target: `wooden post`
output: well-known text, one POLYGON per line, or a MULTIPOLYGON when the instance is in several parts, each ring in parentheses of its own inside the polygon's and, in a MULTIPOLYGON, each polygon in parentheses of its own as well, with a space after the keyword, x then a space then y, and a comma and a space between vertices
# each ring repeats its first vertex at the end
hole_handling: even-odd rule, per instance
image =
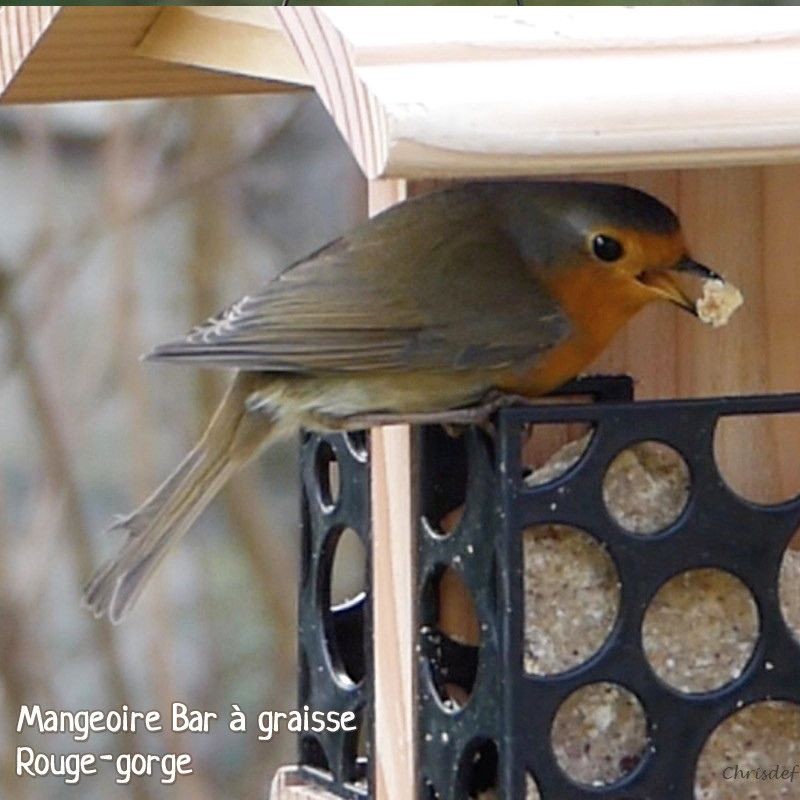
MULTIPOLYGON (((408 426, 397 425, 372 429, 371 434, 371 458, 373 563, 372 584, 374 639, 374 688, 375 800, 406 800, 413 796, 416 778, 414 649, 415 635, 415 511, 413 507, 411 434, 408 426)), ((369 185, 369 211, 372 215, 406 198, 405 181, 375 181, 369 185)))

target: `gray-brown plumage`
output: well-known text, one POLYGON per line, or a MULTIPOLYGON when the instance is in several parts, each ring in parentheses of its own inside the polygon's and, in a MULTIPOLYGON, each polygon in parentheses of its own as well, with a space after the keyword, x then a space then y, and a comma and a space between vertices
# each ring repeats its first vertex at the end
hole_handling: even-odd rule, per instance
POLYGON ((527 269, 514 236, 500 224, 489 225, 489 215, 497 211, 481 192, 460 190, 441 193, 408 202, 366 224, 291 267, 257 293, 245 297, 180 340, 155 348, 150 359, 190 361, 196 364, 305 374, 331 370, 346 372, 380 370, 497 368, 527 357, 564 336, 569 324, 553 299, 544 294, 534 274, 527 269))
POLYGON ((230 476, 276 438, 292 434, 300 426, 339 429, 385 421, 439 419, 442 413, 473 406, 500 392, 534 396, 555 388, 590 362, 625 321, 648 301, 665 298, 687 307, 690 303, 665 272, 688 262, 675 214, 652 197, 627 187, 582 183, 486 183, 463 186, 396 206, 291 267, 256 293, 246 296, 181 339, 155 348, 149 359, 239 370, 201 441, 160 488, 138 510, 113 525, 127 535, 119 553, 97 572, 85 589, 85 602, 96 613, 118 621, 131 607, 149 575, 230 476), (620 245, 618 258, 609 256, 608 239, 620 245), (598 237, 604 237, 604 251, 598 253, 598 237))

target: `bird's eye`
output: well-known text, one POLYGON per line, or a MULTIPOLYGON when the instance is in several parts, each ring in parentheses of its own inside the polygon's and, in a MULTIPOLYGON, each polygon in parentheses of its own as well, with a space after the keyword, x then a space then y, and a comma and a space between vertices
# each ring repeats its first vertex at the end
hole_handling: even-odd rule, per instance
POLYGON ((623 247, 619 241, 607 235, 597 234, 592 241, 592 250, 596 257, 605 262, 611 262, 619 260, 623 254, 623 247))

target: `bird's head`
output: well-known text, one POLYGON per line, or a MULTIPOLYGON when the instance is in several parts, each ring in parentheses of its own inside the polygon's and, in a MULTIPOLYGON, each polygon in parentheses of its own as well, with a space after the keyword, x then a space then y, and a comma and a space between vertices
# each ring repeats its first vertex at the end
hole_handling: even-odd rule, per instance
POLYGON ((691 258, 688 252, 677 216, 669 207, 650 195, 627 186, 599 183, 549 182, 531 185, 538 224, 529 227, 528 241, 522 243, 533 263, 541 265, 544 280, 558 279, 560 273, 581 271, 594 283, 601 297, 605 286, 610 293, 626 295, 632 306, 639 307, 655 300, 667 300, 696 315, 695 302, 681 285, 682 275, 692 274, 704 279, 719 278, 713 271, 691 258))

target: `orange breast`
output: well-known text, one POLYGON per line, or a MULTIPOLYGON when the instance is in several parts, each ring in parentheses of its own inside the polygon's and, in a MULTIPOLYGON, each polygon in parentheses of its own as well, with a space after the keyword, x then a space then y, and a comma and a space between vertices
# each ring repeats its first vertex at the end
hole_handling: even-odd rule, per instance
POLYGON ((557 300, 572 323, 572 331, 568 338, 538 359, 531 368, 523 372, 509 371, 502 376, 497 388, 525 396, 539 396, 555 389, 581 372, 604 350, 618 330, 651 299, 646 291, 640 291, 637 282, 627 279, 616 279, 600 266, 592 263, 562 270, 546 282, 547 289, 557 300))

